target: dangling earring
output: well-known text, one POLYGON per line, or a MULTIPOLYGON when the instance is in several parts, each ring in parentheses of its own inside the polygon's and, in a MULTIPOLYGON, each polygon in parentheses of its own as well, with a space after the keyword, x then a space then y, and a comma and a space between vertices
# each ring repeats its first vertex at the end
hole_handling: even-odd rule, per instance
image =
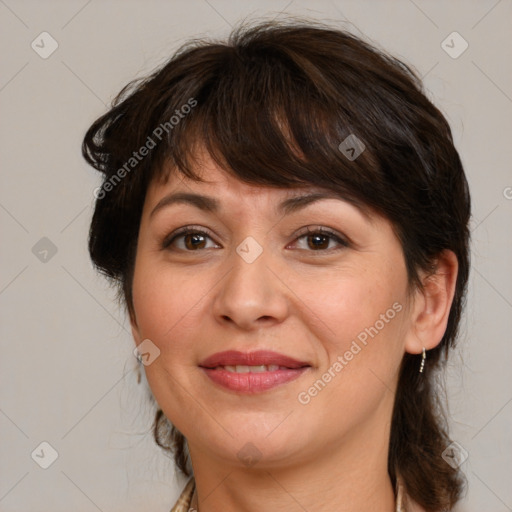
POLYGON ((140 384, 141 380, 141 367, 143 363, 142 362, 142 358, 140 354, 136 356, 139 364, 137 366, 137 383, 140 384))
POLYGON ((423 373, 424 368, 425 364, 426 356, 426 352, 425 347, 423 347, 422 354, 422 358, 420 366, 419 373, 423 373))

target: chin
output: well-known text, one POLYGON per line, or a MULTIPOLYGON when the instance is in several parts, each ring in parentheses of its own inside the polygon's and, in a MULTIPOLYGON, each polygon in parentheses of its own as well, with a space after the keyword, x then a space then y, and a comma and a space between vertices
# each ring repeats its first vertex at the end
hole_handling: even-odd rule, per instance
POLYGON ((311 435, 308 435, 309 430, 307 425, 302 422, 300 427, 292 421, 294 414, 285 413, 265 415, 260 413, 251 417, 247 415, 238 416, 236 423, 228 422, 224 419, 222 424, 232 436, 218 429, 209 431, 213 433, 218 431, 220 435, 211 435, 206 438, 202 437, 201 443, 205 443, 221 457, 227 457, 232 463, 249 467, 255 466, 257 461, 259 467, 278 466, 295 461, 303 456, 305 452, 314 449, 315 438, 319 438, 314 433, 319 427, 311 429, 311 435))

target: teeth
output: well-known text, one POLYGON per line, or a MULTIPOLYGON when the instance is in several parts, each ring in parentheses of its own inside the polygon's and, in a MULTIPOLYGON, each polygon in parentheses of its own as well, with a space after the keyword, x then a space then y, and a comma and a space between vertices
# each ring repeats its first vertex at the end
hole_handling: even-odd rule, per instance
POLYGON ((243 373, 258 373, 270 371, 276 371, 279 369, 286 369, 285 367, 281 367, 277 365, 260 365, 256 366, 238 365, 234 366, 231 365, 221 366, 217 368, 222 368, 230 372, 243 373))

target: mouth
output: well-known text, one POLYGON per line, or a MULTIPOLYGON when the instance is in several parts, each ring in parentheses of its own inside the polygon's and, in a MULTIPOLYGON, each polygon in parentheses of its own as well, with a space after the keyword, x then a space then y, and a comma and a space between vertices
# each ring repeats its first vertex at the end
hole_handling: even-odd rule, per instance
POLYGON ((295 380, 311 367, 309 363, 297 360, 285 355, 269 351, 259 351, 246 353, 237 351, 227 351, 212 355, 203 361, 199 366, 214 383, 232 391, 243 393, 256 393, 268 390, 295 380))
POLYGON ((254 373, 273 372, 279 370, 286 370, 291 369, 285 366, 273 365, 256 365, 252 366, 244 365, 223 365, 213 368, 209 368, 216 370, 225 370, 229 372, 236 373, 254 373))
POLYGON ((250 352, 242 352, 234 350, 230 350, 213 354, 201 362, 199 366, 206 368, 213 369, 220 367, 231 369, 231 371, 239 371, 232 368, 241 368, 240 373, 247 373, 246 368, 252 368, 265 367, 267 371, 275 371, 281 368, 288 369, 296 369, 311 365, 308 362, 300 361, 286 355, 271 351, 261 350, 250 352))

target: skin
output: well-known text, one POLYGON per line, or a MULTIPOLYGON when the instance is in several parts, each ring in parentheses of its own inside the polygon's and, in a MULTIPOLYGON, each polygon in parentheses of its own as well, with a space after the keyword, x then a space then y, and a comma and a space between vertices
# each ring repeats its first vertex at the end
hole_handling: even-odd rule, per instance
POLYGON ((153 182, 148 189, 142 216, 134 271, 132 329, 136 345, 149 338, 161 354, 144 369, 154 397, 167 416, 188 440, 201 512, 259 511, 263 510, 345 512, 365 510, 394 511, 394 494, 387 468, 390 422, 400 362, 405 352, 418 354, 439 344, 445 330, 458 269, 454 254, 445 250, 439 257, 435 276, 423 276, 425 291, 409 289, 402 248, 388 220, 375 214, 368 217, 343 199, 322 199, 284 217, 275 208, 282 200, 313 191, 312 186, 302 190, 250 186, 230 176, 203 155, 200 170, 207 183, 194 182, 174 171, 167 182, 153 182), (312 366, 296 380, 264 392, 248 395, 226 390, 214 384, 197 365, 213 353, 231 349, 243 351, 269 349, 307 362, 312 366), (353 341, 397 303, 403 308, 356 354, 307 405, 299 402, 298 394, 306 391, 350 348, 353 341), (162 198, 175 191, 199 193, 217 198, 221 206, 217 213, 207 212, 189 204, 175 203, 151 212, 162 198), (191 224, 210 233, 194 247, 188 236, 178 237, 170 247, 162 248, 163 241, 179 228, 191 224), (264 250, 256 260, 248 264, 235 250, 250 235, 264 250), (330 238, 301 236, 307 226, 328 228, 349 241, 347 247, 330 238), (256 451, 255 464, 249 465, 240 458, 249 442, 256 451))

